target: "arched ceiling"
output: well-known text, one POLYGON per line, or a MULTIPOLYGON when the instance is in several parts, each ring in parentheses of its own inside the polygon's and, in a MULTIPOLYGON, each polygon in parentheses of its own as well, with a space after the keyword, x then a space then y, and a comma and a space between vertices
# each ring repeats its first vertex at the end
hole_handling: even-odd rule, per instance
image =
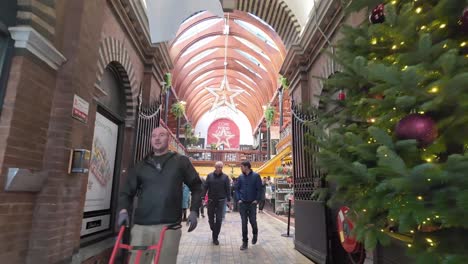
POLYGON ((222 103, 222 94, 226 94, 226 105, 233 103, 235 108, 246 115, 252 127, 256 127, 263 116, 263 106, 269 104, 278 88, 278 73, 286 55, 286 51, 280 36, 269 25, 249 13, 237 11, 226 13, 224 19, 215 16, 207 12, 198 13, 185 21, 180 27, 176 37, 170 44, 170 54, 174 64, 172 84, 179 99, 186 102, 186 114, 194 127, 202 116, 213 108, 213 104, 222 103), (221 84, 226 77, 229 86, 221 93, 221 84), (225 34, 225 23, 229 26, 228 35, 225 34), (225 58, 227 63, 225 71, 225 58))

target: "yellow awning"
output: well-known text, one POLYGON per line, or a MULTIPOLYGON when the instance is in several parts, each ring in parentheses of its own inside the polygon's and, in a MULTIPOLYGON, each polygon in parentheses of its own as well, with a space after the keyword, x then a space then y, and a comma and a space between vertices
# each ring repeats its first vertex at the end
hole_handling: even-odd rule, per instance
POLYGON ((271 159, 265 163, 259 168, 255 171, 258 173, 263 177, 270 176, 275 176, 276 172, 275 173, 275 169, 281 165, 281 160, 285 157, 291 154, 291 146, 286 146, 281 152, 276 155, 271 159))

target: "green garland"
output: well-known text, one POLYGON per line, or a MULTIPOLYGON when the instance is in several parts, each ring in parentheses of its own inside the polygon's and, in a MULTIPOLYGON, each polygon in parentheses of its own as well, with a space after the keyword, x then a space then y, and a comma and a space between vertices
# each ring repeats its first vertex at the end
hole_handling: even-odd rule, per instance
MULTIPOLYGON (((468 1, 461 0, 421 1, 400 0, 385 2, 385 23, 371 24, 367 21, 355 28, 344 26, 342 32, 344 36, 338 44, 335 59, 344 69, 325 82, 332 95, 341 90, 346 90, 346 98, 343 102, 333 98, 324 98, 332 107, 323 107, 329 112, 318 112, 319 124, 312 126, 313 131, 307 138, 320 146, 319 160, 321 165, 327 172, 327 180, 336 183, 336 189, 332 190, 329 205, 345 204, 357 212, 355 234, 368 250, 372 250, 379 243, 386 245, 390 240, 389 232, 406 234, 409 255, 415 259, 415 263, 468 263, 468 164, 467 146, 468 142, 468 84, 467 36, 460 27, 459 22, 463 9, 468 6, 468 1), (436 122, 439 136, 430 145, 423 146, 415 139, 400 140, 395 134, 395 127, 402 118, 416 112, 425 113, 436 122)), ((374 5, 375 0, 356 0, 349 6, 355 10, 374 5)))

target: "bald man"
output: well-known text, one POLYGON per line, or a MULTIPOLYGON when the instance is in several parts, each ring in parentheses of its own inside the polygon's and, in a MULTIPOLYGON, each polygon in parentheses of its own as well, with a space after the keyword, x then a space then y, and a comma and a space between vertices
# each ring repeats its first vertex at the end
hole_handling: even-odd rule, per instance
MULTIPOLYGON (((157 127, 152 131, 151 140, 152 151, 129 172, 126 183, 123 187, 119 197, 119 208, 118 225, 129 224, 129 212, 135 196, 138 191, 138 206, 135 211, 134 222, 131 232, 131 245, 148 246, 158 243, 163 226, 175 225, 180 227, 182 215, 182 190, 183 182, 190 188, 192 201, 189 216, 187 220, 188 233, 196 228, 199 208, 201 204, 202 190, 202 183, 197 172, 188 157, 169 151, 169 133, 165 127, 157 127)), ((177 260, 178 249, 181 236, 181 229, 168 230, 165 235, 160 257, 160 263, 166 263, 175 264, 177 260)), ((152 263, 154 251, 145 251, 141 263, 152 263)), ((130 263, 134 263, 136 254, 132 254, 130 263)))
POLYGON ((208 194, 208 212, 209 224, 212 231, 212 237, 214 245, 219 245, 218 237, 220 232, 223 216, 223 212, 226 205, 226 201, 230 203, 230 181, 228 176, 222 172, 223 167, 223 163, 219 161, 215 163, 215 171, 209 174, 205 182, 205 190, 208 194))

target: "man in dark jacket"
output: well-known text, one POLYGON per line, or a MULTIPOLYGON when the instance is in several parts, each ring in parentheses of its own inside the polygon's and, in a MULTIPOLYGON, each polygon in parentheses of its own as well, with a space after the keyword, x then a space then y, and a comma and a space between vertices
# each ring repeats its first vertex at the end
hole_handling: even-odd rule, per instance
MULTIPOLYGON (((128 227, 129 219, 129 212, 135 196, 138 191, 138 206, 135 211, 134 222, 131 232, 131 245, 149 246, 158 243, 161 231, 164 226, 180 223, 182 215, 182 187, 184 182, 191 191, 192 201, 189 216, 187 222, 189 226, 188 233, 196 228, 198 212, 201 203, 202 185, 199 177, 188 157, 168 151, 169 137, 168 131, 162 127, 157 127, 152 131, 151 142, 153 153, 140 162, 130 171, 126 182, 119 196, 119 208, 118 225, 126 224, 128 227)), ((179 244, 181 236, 181 228, 174 230, 170 230, 166 232, 160 258, 160 263, 176 263, 179 244)), ((154 252, 148 251, 143 255, 142 263, 152 263, 154 252)), ((136 254, 132 254, 131 264, 133 263, 136 254)))
POLYGON ((258 237, 258 230, 256 218, 256 207, 258 202, 261 198, 261 194, 262 182, 259 174, 256 173, 251 170, 251 165, 249 161, 243 161, 241 164, 241 169, 242 173, 239 177, 236 187, 236 195, 238 200, 240 213, 242 222, 242 239, 243 243, 240 249, 245 251, 248 247, 248 222, 249 220, 252 227, 253 234, 252 244, 256 244, 258 237))
POLYGON ((223 211, 226 205, 226 200, 230 203, 230 184, 229 177, 222 172, 223 164, 221 161, 215 162, 215 172, 209 173, 205 182, 205 190, 208 194, 208 214, 210 229, 212 230, 212 234, 213 244, 219 245, 218 236, 220 232, 223 216, 223 211))

